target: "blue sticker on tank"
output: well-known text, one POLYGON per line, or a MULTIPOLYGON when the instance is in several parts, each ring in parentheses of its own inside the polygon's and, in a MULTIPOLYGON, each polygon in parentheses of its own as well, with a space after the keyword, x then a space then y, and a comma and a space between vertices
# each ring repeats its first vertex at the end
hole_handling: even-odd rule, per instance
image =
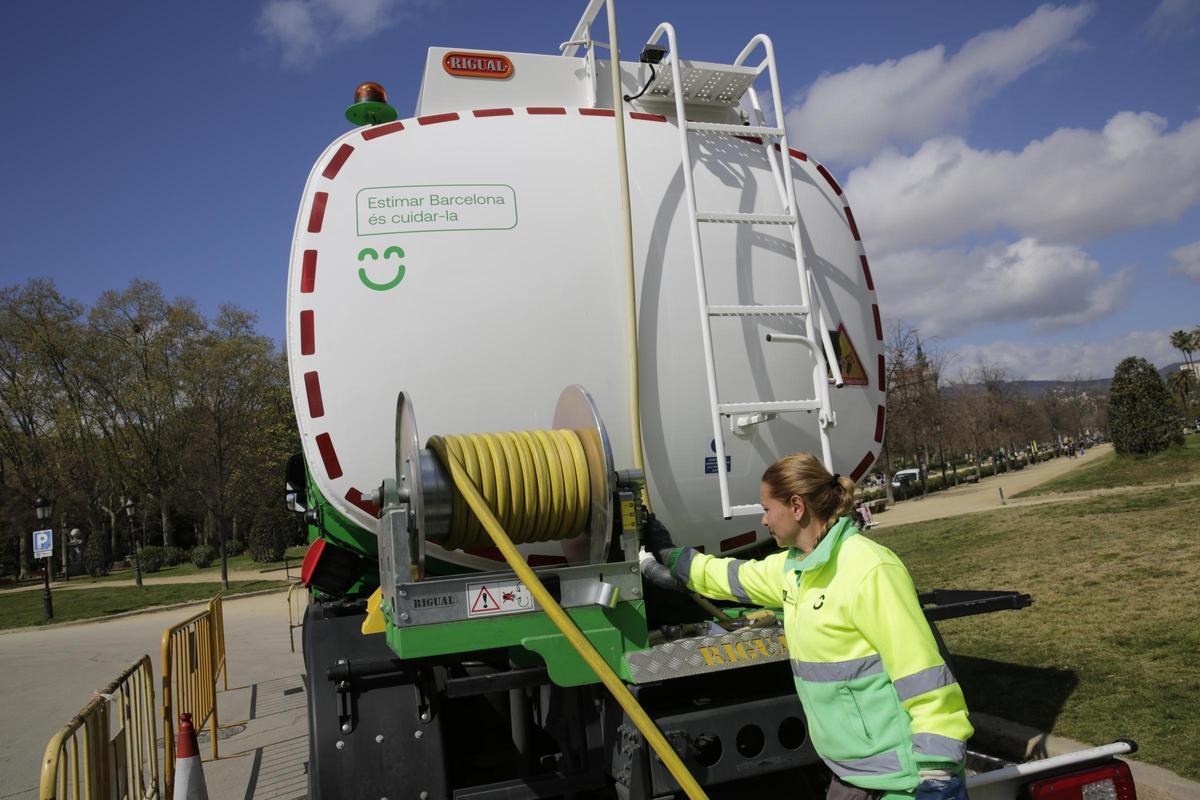
MULTIPOLYGON (((705 474, 717 474, 717 456, 709 456, 705 458, 705 474)), ((731 472, 731 456, 727 455, 725 458, 725 462, 726 472, 731 472)))

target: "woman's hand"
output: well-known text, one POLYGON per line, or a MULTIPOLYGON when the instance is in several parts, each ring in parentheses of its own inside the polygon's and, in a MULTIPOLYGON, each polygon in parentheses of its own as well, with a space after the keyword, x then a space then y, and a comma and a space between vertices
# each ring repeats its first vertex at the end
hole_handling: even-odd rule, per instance
POLYGON ((642 531, 642 541, 644 548, 654 555, 660 563, 665 562, 668 553, 677 547, 672 540, 669 532, 656 517, 653 513, 647 515, 642 531))

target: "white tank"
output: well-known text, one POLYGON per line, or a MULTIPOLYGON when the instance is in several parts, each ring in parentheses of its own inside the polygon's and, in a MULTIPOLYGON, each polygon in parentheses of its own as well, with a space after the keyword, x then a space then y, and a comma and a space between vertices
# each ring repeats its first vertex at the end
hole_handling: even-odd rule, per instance
MULTIPOLYGON (((413 399, 422 435, 548 428, 561 390, 578 383, 592 394, 607 427, 618 469, 632 467, 625 267, 612 112, 569 106, 516 106, 451 111, 348 132, 331 143, 312 168, 298 215, 288 283, 287 345, 292 391, 306 458, 320 491, 339 511, 370 530, 377 524, 358 496, 394 472, 395 402, 401 389, 413 399)), ((636 278, 641 421, 646 474, 653 509, 680 541, 717 553, 735 553, 768 536, 756 517, 722 518, 678 132, 672 118, 635 112, 626 116, 636 278)), ((807 259, 841 353, 846 386, 828 386, 837 419, 829 434, 835 470, 859 479, 878 454, 883 432, 882 332, 867 261, 848 207, 832 176, 799 153, 792 163, 807 259)), ((720 397, 724 402, 813 398, 811 361, 798 344, 764 342, 765 333, 804 333, 800 322, 777 317, 714 318, 712 328, 720 397)), ((702 241, 709 299, 713 305, 800 303, 800 289, 787 225, 702 225, 702 241)), ((781 213, 777 190, 762 147, 748 140, 696 133, 694 177, 699 210, 781 213)), ((724 427, 732 503, 756 503, 761 474, 778 456, 797 451, 820 452, 816 414, 791 412, 736 434, 724 427)), ((496 568, 486 555, 443 552, 432 546, 431 555, 474 568, 496 568)), ((527 555, 560 555, 559 544, 525 545, 527 555)))

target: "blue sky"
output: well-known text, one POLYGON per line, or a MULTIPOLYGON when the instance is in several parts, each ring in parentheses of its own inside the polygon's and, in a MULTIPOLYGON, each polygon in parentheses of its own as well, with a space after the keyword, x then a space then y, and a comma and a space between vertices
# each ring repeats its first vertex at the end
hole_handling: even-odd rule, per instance
MULTIPOLYGON (((1166 331, 1200 325, 1200 0, 1072 3, 713 3, 665 1, 619 3, 624 57, 635 58, 641 42, 663 18, 676 24, 684 57, 728 61, 755 32, 769 32, 776 41, 793 143, 828 164, 846 187, 873 263, 884 315, 921 328, 966 369, 984 358, 1023 376, 1105 375, 1124 354, 1141 354, 1162 365, 1179 357, 1165 342, 1166 331)), ((85 304, 138 276, 158 281, 169 295, 193 297, 207 313, 230 301, 258 313, 262 333, 282 337, 287 262, 296 209, 308 170, 325 145, 348 127, 341 114, 360 80, 383 82, 403 117, 413 111, 426 47, 441 45, 549 53, 569 35, 583 2, 486 3, 463 0, 272 0, 268 2, 180 2, 9 3, 0 12, 0 84, 6 112, 0 140, 7 155, 0 206, 0 285, 46 276, 85 304)))

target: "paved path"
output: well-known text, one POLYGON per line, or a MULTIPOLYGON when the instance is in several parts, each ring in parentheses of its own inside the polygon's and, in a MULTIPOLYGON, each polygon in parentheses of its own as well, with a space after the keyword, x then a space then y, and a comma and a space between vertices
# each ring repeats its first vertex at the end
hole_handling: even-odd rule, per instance
MULTIPOLYGON (((0 729, 0 800, 35 797, 41 756, 50 737, 87 703, 93 691, 106 685, 143 653, 151 655, 154 666, 156 701, 160 701, 161 670, 160 653, 162 630, 193 615, 198 605, 80 625, 0 632, 0 669, 8 679, 0 684, 0 707, 5 724, 0 729)), ((304 796, 303 762, 307 760, 307 729, 300 653, 290 653, 285 593, 281 592, 225 600, 224 613, 230 691, 218 695, 220 726, 232 725, 221 744, 221 760, 205 767, 212 798, 244 798, 251 775, 262 782, 266 766, 277 766, 272 790, 255 796, 304 796), (249 721, 252 704, 256 721, 249 721), (252 773, 257 759, 259 773, 252 773)), ((202 757, 208 758, 209 748, 202 744, 202 757)))
POLYGON ((1029 466, 1022 470, 985 478, 974 484, 964 484, 944 491, 932 493, 923 498, 901 502, 874 516, 878 524, 874 530, 910 523, 997 509, 1006 506, 1001 502, 999 489, 1003 489, 1009 507, 1042 502, 1056 502, 1073 497, 1073 495, 1055 495, 1012 500, 1012 496, 1098 459, 1112 452, 1111 443, 1089 448, 1082 457, 1074 459, 1063 457, 1029 466))
MULTIPOLYGON (((278 581, 299 579, 300 567, 298 562, 291 565, 290 570, 269 568, 268 571, 254 570, 234 570, 228 572, 228 580, 233 581, 268 580, 278 581)), ((78 577, 70 581, 55 579, 51 581, 52 592, 75 590, 100 589, 137 585, 134 578, 99 581, 92 581, 86 578, 78 577)), ((220 582, 220 572, 218 570, 177 575, 160 576, 152 574, 143 574, 143 585, 220 582)), ((38 591, 43 589, 43 583, 36 582, 16 587, 0 590, 0 595, 26 591, 38 591)))

